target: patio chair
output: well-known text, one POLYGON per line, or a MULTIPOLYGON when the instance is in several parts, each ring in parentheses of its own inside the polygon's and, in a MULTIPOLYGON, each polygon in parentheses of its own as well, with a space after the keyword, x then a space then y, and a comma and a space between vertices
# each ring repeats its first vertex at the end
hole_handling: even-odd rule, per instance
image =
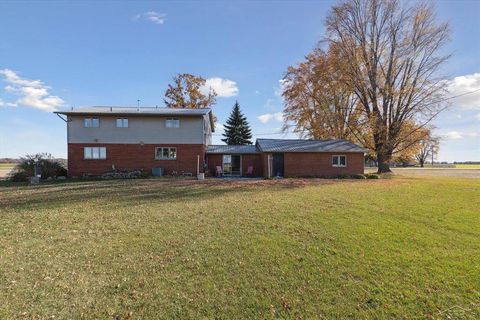
POLYGON ((223 176, 223 171, 221 166, 216 166, 216 176, 218 177, 223 176))
POLYGON ((254 167, 252 166, 248 166, 247 169, 246 176, 252 176, 253 178, 254 174, 254 167))

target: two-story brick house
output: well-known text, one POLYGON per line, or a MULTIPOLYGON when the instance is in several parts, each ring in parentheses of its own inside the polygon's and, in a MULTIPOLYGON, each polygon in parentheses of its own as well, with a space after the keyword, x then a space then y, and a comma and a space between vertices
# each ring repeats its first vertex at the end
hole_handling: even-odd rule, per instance
POLYGON ((195 174, 205 171, 215 176, 219 167, 223 175, 234 176, 243 176, 253 171, 253 176, 280 176, 291 177, 314 176, 334 176, 340 174, 353 174, 364 173, 364 149, 346 140, 257 139, 255 145, 241 146, 211 145, 214 128, 213 114, 210 109, 133 108, 109 107, 90 107, 56 112, 67 124, 68 156, 68 171, 70 177, 79 177, 87 175, 98 175, 114 169, 125 170, 139 169, 149 172, 154 168, 162 168, 165 174, 195 174))
POLYGON ((166 174, 171 172, 196 174, 198 162, 202 165, 199 170, 203 170, 207 146, 211 144, 212 134, 214 127, 212 112, 208 109, 133 108, 106 107, 91 107, 55 112, 66 117, 67 125, 68 159, 69 176, 80 177, 86 175, 100 175, 105 172, 114 169, 142 169, 148 171, 156 167, 163 168, 166 174))

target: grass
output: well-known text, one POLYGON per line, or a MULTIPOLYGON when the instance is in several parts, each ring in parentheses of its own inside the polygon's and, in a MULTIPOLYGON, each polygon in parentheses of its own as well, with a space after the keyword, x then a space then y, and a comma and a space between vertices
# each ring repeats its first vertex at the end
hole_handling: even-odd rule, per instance
POLYGON ((97 181, 37 186, 0 187, 0 318, 35 318, 78 319, 82 318, 121 319, 215 318, 220 319, 320 318, 335 319, 479 319, 480 312, 480 179, 394 177, 388 180, 300 180, 233 182, 207 181, 200 183, 190 181, 168 182, 159 180, 97 181))
POLYGON ((0 169, 13 169, 16 165, 15 163, 0 163, 0 169))
POLYGON ((480 169, 480 164, 455 164, 455 168, 466 169, 480 169))

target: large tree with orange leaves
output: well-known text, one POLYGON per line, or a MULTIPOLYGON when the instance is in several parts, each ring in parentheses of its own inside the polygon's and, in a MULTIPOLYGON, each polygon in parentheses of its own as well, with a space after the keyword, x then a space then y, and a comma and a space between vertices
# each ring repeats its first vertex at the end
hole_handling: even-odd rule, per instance
POLYGON ((395 0, 347 0, 332 8, 326 20, 327 34, 325 40, 329 47, 328 54, 314 52, 306 58, 306 62, 288 70, 285 78, 286 82, 284 95, 286 120, 294 123, 297 131, 314 138, 331 136, 338 138, 345 137, 360 142, 373 151, 378 162, 378 173, 390 172, 389 164, 392 158, 405 143, 405 138, 412 137, 444 109, 445 81, 438 73, 448 57, 441 50, 448 38, 449 32, 447 23, 437 23, 432 5, 424 2, 417 2, 412 5, 395 0), (330 52, 335 52, 335 57, 330 60, 337 68, 331 68, 329 58, 330 52), (340 126, 335 122, 340 117, 340 126), (345 133, 344 124, 349 127, 345 133))
POLYGON ((177 74, 173 79, 173 84, 169 84, 165 93, 165 97, 164 101, 166 106, 170 108, 186 108, 190 109, 205 108, 211 107, 216 101, 216 92, 212 89, 204 87, 206 82, 204 78, 190 74, 185 73, 183 74, 177 74))

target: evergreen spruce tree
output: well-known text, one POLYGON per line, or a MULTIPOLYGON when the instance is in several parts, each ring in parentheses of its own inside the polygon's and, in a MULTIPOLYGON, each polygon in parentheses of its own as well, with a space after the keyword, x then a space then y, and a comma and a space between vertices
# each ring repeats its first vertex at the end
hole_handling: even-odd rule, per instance
POLYGON ((239 107, 238 101, 236 101, 232 111, 229 118, 224 126, 226 131, 222 134, 225 138, 221 140, 229 145, 252 145, 251 137, 252 138, 251 130, 247 120, 240 110, 240 105, 239 107))

